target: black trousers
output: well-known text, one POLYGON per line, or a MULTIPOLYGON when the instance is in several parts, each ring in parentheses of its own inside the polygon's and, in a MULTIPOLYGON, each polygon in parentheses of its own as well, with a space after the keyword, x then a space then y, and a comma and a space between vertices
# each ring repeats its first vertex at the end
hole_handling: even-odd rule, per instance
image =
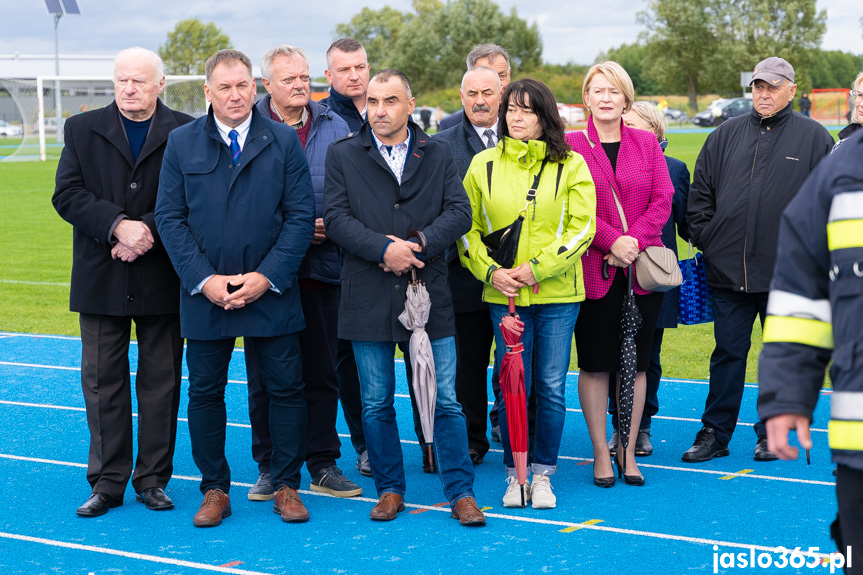
POLYGON ((837 487, 838 513, 837 523, 831 529, 839 551, 845 555, 848 547, 852 548, 852 565, 849 570, 846 557, 845 575, 863 575, 863 470, 853 468, 839 464, 837 472, 837 487))
POLYGON ((81 314, 79 319, 82 342, 81 380, 90 435, 87 477, 93 492, 101 492, 121 501, 130 476, 136 493, 151 487, 165 487, 172 476, 181 380, 183 345, 178 314, 125 317, 81 314), (132 320, 135 322, 138 340, 138 364, 135 389, 138 404, 138 452, 133 465, 133 433, 129 349, 132 320))
MULTIPOLYGON (((300 472, 305 456, 306 418, 306 404, 303 392, 302 365, 299 333, 278 336, 246 338, 245 342, 253 341, 261 371, 263 384, 269 397, 269 429, 272 440, 271 474, 273 486, 277 489, 284 485, 298 490, 300 483, 300 472)), ((193 458, 202 475, 201 492, 216 488, 229 493, 231 479, 229 467, 225 456, 226 412, 224 397, 229 364, 236 338, 215 340, 187 340, 187 363, 189 371, 189 395, 188 418, 193 458)))
MULTIPOLYGON (((339 385, 336 373, 336 357, 339 286, 328 286, 321 289, 301 289, 300 296, 306 327, 299 335, 302 355, 302 377, 307 409, 307 420, 305 458, 307 468, 312 477, 324 468, 332 466, 340 456, 341 444, 336 429, 339 395, 339 385)), ((249 413, 252 430, 252 453, 261 473, 269 473, 272 450, 269 416, 269 396, 263 384, 261 370, 254 341, 250 338, 244 342, 247 373, 249 401, 249 413)))
POLYGON ((481 458, 488 452, 490 445, 487 436, 488 394, 488 365, 494 334, 489 318, 488 309, 472 312, 455 314, 457 358, 456 384, 456 395, 466 419, 469 449, 475 451, 481 458))
MULTIPOLYGON (((704 426, 715 428, 717 432, 717 440, 727 446, 735 429, 743 397, 747 359, 751 344, 752 327, 756 318, 760 318, 763 327, 766 314, 768 292, 750 293, 736 292, 732 290, 715 288, 713 292, 715 348, 710 359, 710 374, 709 391, 702 420, 704 426)), ((765 425, 759 421, 755 426, 754 431, 758 437, 766 437, 765 425)))

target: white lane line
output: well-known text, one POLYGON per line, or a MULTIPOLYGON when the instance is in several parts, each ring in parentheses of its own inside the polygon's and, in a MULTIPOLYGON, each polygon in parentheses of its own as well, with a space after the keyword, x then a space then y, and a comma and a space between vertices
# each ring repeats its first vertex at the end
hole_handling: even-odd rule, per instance
POLYGON ((181 560, 114 549, 80 544, 4 532, 0 532, 0 538, 9 539, 32 543, 81 551, 85 551, 139 560, 154 563, 184 567, 221 573, 244 575, 271 575, 264 572, 252 571, 233 568, 216 566, 202 563, 181 560))
MULTIPOLYGON (((40 364, 34 364, 15 362, 0 361, 0 365, 4 365, 12 367, 20 367, 42 369, 73 371, 80 372, 82 368, 78 367, 55 366, 40 364)), ((228 380, 228 383, 244 385, 248 385, 245 380, 228 380)), ((130 372, 130 376, 136 377, 137 373, 135 372, 130 372)), ((188 380, 188 376, 182 376, 182 380, 188 380)))
MULTIPOLYGON (((746 549, 754 548, 761 551, 774 552, 776 547, 717 540, 680 535, 612 527, 607 525, 593 525, 577 522, 544 519, 495 513, 485 513, 486 517, 490 517, 503 520, 554 526, 559 527, 577 527, 599 531, 678 541, 697 544, 746 549)), ((405 502, 406 507, 431 511, 451 513, 451 508, 405 502)), ((367 503, 377 503, 378 499, 365 497, 356 497, 352 498, 339 498, 343 501, 359 501, 367 503)), ((26 461, 49 462, 45 460, 0 454, 0 458, 6 458, 26 461)), ((299 489, 300 494, 318 497, 335 497, 328 494, 299 489)), ((172 479, 200 482, 200 477, 191 476, 173 475, 172 479)), ((252 483, 231 482, 232 486, 251 487, 252 483)), ((56 464, 70 466, 86 466, 79 464, 57 461, 56 464)), ((93 547, 84 550, 100 551, 104 548, 93 547)), ((827 554, 816 554, 811 556, 827 557, 827 554)), ((211 569, 221 569, 210 566, 211 569)), ((124 551, 116 554, 124 554, 124 551)))
POLYGON ((20 285, 43 286, 70 287, 70 283, 66 282, 48 282, 30 281, 22 280, 0 279, 0 284, 13 284, 20 285))

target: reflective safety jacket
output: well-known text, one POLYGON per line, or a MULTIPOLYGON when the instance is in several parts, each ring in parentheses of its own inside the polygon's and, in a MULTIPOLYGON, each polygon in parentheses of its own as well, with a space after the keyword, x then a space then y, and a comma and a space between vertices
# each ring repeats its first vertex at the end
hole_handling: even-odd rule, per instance
POLYGON ((536 293, 528 286, 519 289, 514 303, 518 306, 579 302, 585 299, 581 257, 592 241, 596 231, 596 197, 594 184, 588 167, 581 155, 572 152, 563 163, 549 162, 542 168, 546 155, 546 144, 535 139, 525 142, 507 137, 494 148, 484 150, 475 156, 464 179, 464 186, 472 207, 472 229, 457 242, 462 264, 478 279, 484 283, 483 301, 506 305, 509 300, 491 285, 491 276, 499 266, 488 254, 481 238, 512 223, 522 212, 524 216, 514 267, 528 261, 539 287, 536 293), (526 202, 527 193, 542 169, 534 201, 526 202))
POLYGON ((863 131, 859 131, 835 152, 820 163, 784 212, 780 226, 777 260, 769 297, 763 347, 759 362, 759 415, 762 420, 781 414, 802 414, 811 417, 824 380, 825 368, 832 357, 833 362, 830 372, 833 386, 829 440, 835 462, 863 470, 863 131))

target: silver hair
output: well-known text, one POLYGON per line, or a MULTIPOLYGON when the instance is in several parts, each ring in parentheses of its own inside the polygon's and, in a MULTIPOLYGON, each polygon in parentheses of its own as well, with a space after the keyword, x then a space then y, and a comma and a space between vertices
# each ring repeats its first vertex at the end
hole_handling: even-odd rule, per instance
POLYGON ((472 49, 467 56, 466 61, 467 70, 471 70, 475 67, 478 60, 484 58, 488 59, 490 62, 499 56, 506 60, 508 69, 510 68, 510 57, 506 50, 502 47, 496 44, 481 44, 472 49))
POLYGON ((276 57, 281 55, 291 59, 297 57, 301 58, 304 62, 307 68, 309 67, 309 61, 307 55, 301 48, 288 45, 279 45, 267 52, 263 57, 261 61, 261 72, 263 77, 270 81, 272 80, 272 65, 276 57))
POLYGON ((485 71, 491 73, 495 79, 499 91, 501 89, 501 85, 500 78, 497 72, 493 69, 487 66, 475 66, 474 68, 467 71, 463 76, 461 84, 461 89, 464 90, 466 80, 468 76, 476 72, 485 71))
POLYGON ((158 54, 150 50, 140 47, 131 47, 121 51, 115 56, 114 63, 114 67, 115 71, 119 61, 127 56, 136 55, 144 56, 151 61, 150 62, 155 72, 157 84, 165 75, 165 67, 163 62, 158 54))

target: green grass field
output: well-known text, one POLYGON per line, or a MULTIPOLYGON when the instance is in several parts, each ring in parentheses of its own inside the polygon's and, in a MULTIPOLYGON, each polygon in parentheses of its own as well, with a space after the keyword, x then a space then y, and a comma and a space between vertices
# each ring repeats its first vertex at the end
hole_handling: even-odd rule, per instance
MULTIPOLYGON (((56 159, 45 162, 0 162, 0 247, 0 287, 5 295, 0 316, 0 330, 31 333, 79 335, 77 315, 68 311, 68 288, 71 266, 71 226, 59 218, 50 202, 54 185, 53 179, 57 164, 56 159)), ((664 376, 673 377, 707 379, 709 358, 713 348, 712 324, 697 326, 682 326, 666 332, 663 348, 664 376)), ((706 132, 689 134, 669 134, 668 154, 686 162, 691 170, 707 134, 706 132)), ((757 354, 761 346, 760 326, 756 322, 746 381, 756 381, 757 354)), ((576 367, 574 345, 572 368, 576 367)), ((685 244, 681 253, 685 257, 685 244)))

